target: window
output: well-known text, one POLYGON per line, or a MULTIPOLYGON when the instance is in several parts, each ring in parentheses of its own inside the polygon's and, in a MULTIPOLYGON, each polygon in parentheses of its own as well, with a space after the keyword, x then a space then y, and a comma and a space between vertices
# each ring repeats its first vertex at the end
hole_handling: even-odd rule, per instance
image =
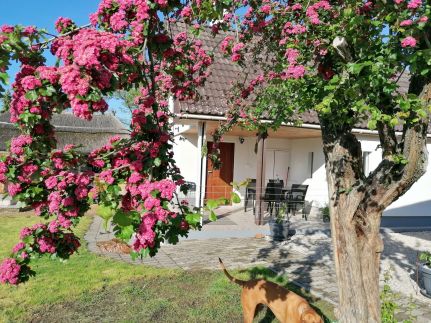
POLYGON ((369 157, 371 153, 372 152, 363 152, 362 155, 363 169, 365 176, 368 176, 371 171, 370 170, 369 161, 369 157))

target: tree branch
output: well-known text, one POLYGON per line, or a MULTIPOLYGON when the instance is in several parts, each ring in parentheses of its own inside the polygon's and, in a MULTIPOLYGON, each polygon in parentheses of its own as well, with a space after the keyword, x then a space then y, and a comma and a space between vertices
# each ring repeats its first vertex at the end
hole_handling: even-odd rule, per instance
MULTIPOLYGON (((429 123, 429 116, 418 122, 407 122, 403 130, 402 140, 400 143, 400 151, 399 155, 403 160, 395 160, 393 156, 387 155, 370 177, 370 181, 366 186, 366 193, 364 197, 364 201, 369 207, 373 207, 380 211, 382 211, 406 192, 426 171, 428 161, 427 142, 427 134, 429 123)), ((431 101, 431 83, 422 86, 420 96, 423 100, 426 107, 431 101)), ((412 84, 417 83, 413 79, 412 84)))
POLYGON ((377 129, 379 134, 380 142, 383 151, 382 155, 384 159, 385 158, 392 155, 397 154, 398 143, 394 128, 384 123, 379 121, 377 124, 377 129))

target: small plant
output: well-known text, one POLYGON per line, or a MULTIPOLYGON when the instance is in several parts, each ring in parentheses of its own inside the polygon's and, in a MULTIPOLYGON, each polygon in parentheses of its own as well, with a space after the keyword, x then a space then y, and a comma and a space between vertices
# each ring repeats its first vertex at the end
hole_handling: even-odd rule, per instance
POLYGON ((108 233, 108 228, 109 222, 113 217, 115 213, 115 210, 105 206, 99 206, 98 209, 97 214, 103 221, 103 226, 105 233, 108 233))
POLYGON ((322 215, 322 218, 323 222, 330 222, 330 213, 329 206, 327 205, 323 206, 325 207, 320 208, 320 211, 322 215))
MULTIPOLYGON (((392 278, 392 273, 391 275, 392 268, 385 271, 383 275, 383 279, 384 285, 382 290, 380 294, 381 306, 381 319, 382 323, 396 323, 400 322, 396 319, 395 314, 396 310, 399 309, 399 305, 397 303, 400 299, 400 294, 394 292, 391 288, 389 284, 392 278)), ((411 296, 407 307, 406 315, 408 315, 408 319, 402 321, 402 323, 410 323, 415 322, 415 317, 412 312, 416 307, 411 296)))
POLYGON ((425 251, 427 252, 421 252, 419 255, 419 259, 423 262, 424 262, 425 265, 430 266, 431 266, 431 252, 425 251))
POLYGON ((276 223, 281 223, 285 220, 287 220, 287 206, 285 205, 281 205, 276 214, 276 215, 275 219, 276 223))

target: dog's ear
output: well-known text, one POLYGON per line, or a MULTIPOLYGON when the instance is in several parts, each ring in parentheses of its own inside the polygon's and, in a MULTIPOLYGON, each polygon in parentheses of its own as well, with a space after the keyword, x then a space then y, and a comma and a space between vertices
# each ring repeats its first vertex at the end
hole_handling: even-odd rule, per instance
POLYGON ((305 312, 301 317, 301 323, 323 323, 323 321, 321 317, 317 314, 312 312, 305 312))

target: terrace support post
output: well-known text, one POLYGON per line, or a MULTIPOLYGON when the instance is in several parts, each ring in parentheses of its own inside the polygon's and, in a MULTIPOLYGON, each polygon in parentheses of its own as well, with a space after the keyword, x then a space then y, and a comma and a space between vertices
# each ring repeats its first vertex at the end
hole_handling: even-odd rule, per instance
POLYGON ((263 197, 264 193, 265 175, 265 142, 268 135, 266 132, 257 134, 257 149, 255 149, 257 162, 257 168, 256 166, 257 171, 256 176, 256 199, 255 204, 256 202, 255 209, 256 210, 255 217, 255 225, 263 225, 264 205, 264 201, 263 197))
MULTIPOLYGON (((197 150, 198 166, 198 176, 196 184, 195 201, 195 206, 200 208, 203 207, 204 203, 206 184, 207 159, 207 156, 203 152, 204 145, 206 144, 206 122, 202 121, 198 121, 198 126, 197 150)), ((201 225, 202 223, 202 217, 201 219, 201 225)))

